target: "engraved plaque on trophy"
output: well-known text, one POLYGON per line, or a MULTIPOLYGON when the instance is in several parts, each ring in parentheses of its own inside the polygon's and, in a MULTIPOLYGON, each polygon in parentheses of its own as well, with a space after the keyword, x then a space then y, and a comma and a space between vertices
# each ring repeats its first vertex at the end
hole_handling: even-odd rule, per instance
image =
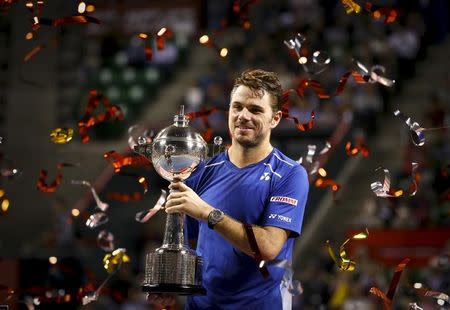
MULTIPOLYGON (((153 294, 162 293, 172 293, 181 295, 206 294, 206 290, 202 285, 202 259, 186 244, 184 236, 184 227, 185 215, 180 213, 167 214, 163 243, 160 247, 146 255, 145 275, 142 287, 143 291, 153 294)), ((150 144, 141 139, 140 143, 135 147, 135 151, 150 160, 158 174, 168 181, 184 181, 207 156, 207 144, 199 133, 188 125, 189 120, 184 116, 184 107, 181 106, 179 114, 174 116, 174 124, 165 128, 158 133, 150 144)))

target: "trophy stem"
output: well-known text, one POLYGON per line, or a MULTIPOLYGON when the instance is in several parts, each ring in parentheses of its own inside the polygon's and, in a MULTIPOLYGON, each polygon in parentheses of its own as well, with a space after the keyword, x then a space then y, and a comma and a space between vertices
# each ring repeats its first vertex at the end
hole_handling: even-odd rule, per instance
POLYGON ((178 213, 173 213, 167 214, 166 222, 165 227, 164 238, 162 248, 173 249, 180 249, 185 247, 184 240, 184 227, 185 215, 177 212, 178 213))

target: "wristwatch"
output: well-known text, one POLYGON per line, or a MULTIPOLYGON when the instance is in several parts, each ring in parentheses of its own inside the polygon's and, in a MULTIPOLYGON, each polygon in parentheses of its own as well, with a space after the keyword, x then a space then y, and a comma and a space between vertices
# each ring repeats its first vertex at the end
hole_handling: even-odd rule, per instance
POLYGON ((214 229, 214 226, 221 221, 224 217, 224 212, 218 209, 213 209, 209 214, 207 220, 208 226, 210 229, 214 229))

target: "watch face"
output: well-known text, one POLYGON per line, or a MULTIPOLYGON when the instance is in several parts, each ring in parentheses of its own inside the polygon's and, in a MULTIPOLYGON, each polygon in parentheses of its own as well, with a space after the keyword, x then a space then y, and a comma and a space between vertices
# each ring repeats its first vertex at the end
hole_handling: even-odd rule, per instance
POLYGON ((210 213, 209 222, 210 224, 214 225, 220 221, 223 217, 223 212, 217 209, 215 209, 210 213))

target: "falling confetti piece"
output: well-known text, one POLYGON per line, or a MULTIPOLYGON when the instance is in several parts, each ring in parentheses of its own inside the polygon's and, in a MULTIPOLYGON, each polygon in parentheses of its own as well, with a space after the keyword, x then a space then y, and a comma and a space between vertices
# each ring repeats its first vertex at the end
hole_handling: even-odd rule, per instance
POLYGON ((120 269, 123 263, 129 262, 129 258, 126 254, 122 254, 127 250, 119 248, 110 254, 106 254, 103 260, 106 267, 105 259, 107 258, 108 267, 113 266, 115 267, 109 269, 113 269, 108 276, 102 283, 94 292, 90 292, 86 294, 82 297, 82 305, 86 305, 92 302, 97 301, 101 291, 105 285, 120 269), (114 258, 114 253, 118 251, 117 255, 123 255, 120 259, 116 259, 113 263, 112 261, 114 258))
POLYGON ((116 105, 112 105, 107 97, 99 94, 96 90, 91 90, 89 93, 89 99, 88 104, 85 110, 85 114, 82 118, 78 123, 79 133, 80 134, 82 143, 87 143, 91 140, 87 132, 88 128, 100 123, 109 119, 118 120, 120 121, 124 119, 124 115, 120 108, 116 105), (102 102, 106 110, 105 112, 94 116, 92 116, 93 111, 98 108, 100 102, 102 102))
POLYGON ((339 251, 339 260, 336 256, 332 248, 331 247, 329 240, 326 241, 326 245, 328 249, 329 254, 340 270, 345 271, 354 271, 356 267, 356 262, 348 258, 347 259, 347 254, 345 250, 345 245, 352 240, 358 240, 365 239, 370 235, 366 227, 366 230, 360 233, 354 235, 350 238, 349 238, 340 246, 339 251))
POLYGON ((384 179, 383 183, 379 182, 379 181, 371 183, 371 188, 377 197, 387 198, 385 197, 400 197, 408 195, 413 196, 416 194, 419 180, 419 176, 416 172, 418 164, 414 162, 412 164, 412 181, 409 186, 408 190, 405 191, 401 189, 391 189, 390 186, 391 182, 391 178, 389 170, 384 168, 380 167, 375 170, 383 169, 384 173, 384 179))
POLYGON ((308 149, 307 154, 305 158, 305 160, 303 160, 303 156, 299 158, 298 163, 304 166, 307 171, 309 175, 315 175, 321 167, 320 166, 320 160, 319 160, 321 156, 329 152, 331 148, 331 144, 327 141, 325 145, 318 155, 316 157, 316 145, 308 145, 308 149))
POLYGON ((109 205, 100 200, 100 199, 95 189, 94 188, 88 181, 84 180, 72 180, 71 183, 75 185, 83 185, 89 187, 96 202, 97 208, 98 208, 103 211, 106 211, 109 207, 109 205))
POLYGON ((123 263, 131 262, 129 257, 126 253, 126 249, 122 248, 118 248, 111 253, 106 254, 103 259, 104 268, 106 269, 109 274, 113 273, 118 270, 123 263))
POLYGON ((98 212, 89 216, 89 217, 86 222, 86 226, 92 229, 102 225, 108 222, 109 220, 108 216, 103 212, 98 212))
POLYGON ((72 140, 74 130, 71 128, 56 128, 51 131, 50 136, 51 141, 56 144, 64 144, 72 140))
POLYGON ((211 140, 213 133, 212 127, 210 125, 209 120, 209 116, 214 113, 219 111, 216 107, 212 107, 214 108, 206 109, 202 108, 202 110, 195 112, 190 112, 185 114, 188 119, 190 119, 201 118, 204 126, 206 129, 201 134, 205 141, 207 142, 211 140))
POLYGON ((355 156, 360 153, 365 157, 368 157, 370 153, 368 149, 365 144, 364 140, 362 137, 358 137, 356 140, 356 145, 352 145, 352 143, 350 141, 346 143, 345 149, 348 156, 355 156))
POLYGON ((384 304, 384 310, 390 310, 395 292, 397 288, 401 275, 403 271, 406 267, 410 260, 409 258, 405 258, 402 262, 398 264, 396 268, 393 276, 390 283, 388 293, 384 294, 379 288, 375 287, 371 287, 369 291, 372 294, 382 299, 384 304))
POLYGON ((356 13, 360 13, 362 7, 355 2, 351 0, 341 0, 341 2, 345 9, 347 14, 350 14, 354 12, 356 13))
POLYGON ((109 151, 103 155, 104 159, 110 161, 116 173, 120 172, 122 167, 129 166, 135 166, 133 167, 142 166, 146 166, 150 165, 148 159, 142 156, 138 155, 124 156, 120 154, 115 151, 109 151))
POLYGON ((71 167, 78 166, 78 164, 64 163, 59 163, 61 164, 57 164, 57 173, 53 182, 48 185, 47 186, 46 180, 48 173, 46 170, 41 170, 40 173, 37 184, 36 186, 39 191, 46 193, 55 192, 59 186, 61 182, 63 177, 63 172, 62 174, 63 167, 71 167))
POLYGON ((114 250, 114 237, 112 233, 108 231, 104 230, 100 231, 97 237, 97 245, 103 250, 107 252, 110 252, 114 250))
POLYGON ((441 292, 435 291, 425 288, 415 288, 416 292, 421 295, 427 297, 431 297, 436 299, 440 299, 448 303, 450 303, 450 300, 449 295, 446 294, 441 292))
POLYGON ((390 87, 394 86, 395 82, 395 80, 386 78, 384 75, 386 68, 380 65, 375 65, 370 68, 370 70, 365 66, 357 60, 353 59, 353 61, 355 64, 357 68, 365 79, 366 80, 370 83, 378 83, 388 87, 390 87))
POLYGON ((138 212, 135 216, 136 221, 141 223, 145 223, 146 222, 152 217, 160 210, 163 208, 166 201, 167 194, 165 190, 161 189, 161 194, 154 207, 150 209, 147 211, 138 212))
MULTIPOLYGON (((161 50, 164 49, 165 45, 165 39, 173 36, 173 32, 168 28, 164 27, 157 32, 156 37, 155 36, 157 50, 161 50)), ((151 60, 153 55, 153 51, 151 45, 147 45, 147 40, 150 36, 146 33, 140 33, 139 35, 138 33, 138 38, 145 42, 144 49, 146 60, 150 61, 151 60)))
POLYGON ((310 74, 315 75, 319 74, 326 70, 331 62, 331 58, 329 56, 326 52, 317 50, 312 53, 312 57, 308 57, 309 49, 305 47, 306 43, 306 37, 300 33, 297 33, 293 39, 285 40, 284 43, 288 49, 294 52, 298 60, 298 63, 301 65, 305 72, 310 74))

